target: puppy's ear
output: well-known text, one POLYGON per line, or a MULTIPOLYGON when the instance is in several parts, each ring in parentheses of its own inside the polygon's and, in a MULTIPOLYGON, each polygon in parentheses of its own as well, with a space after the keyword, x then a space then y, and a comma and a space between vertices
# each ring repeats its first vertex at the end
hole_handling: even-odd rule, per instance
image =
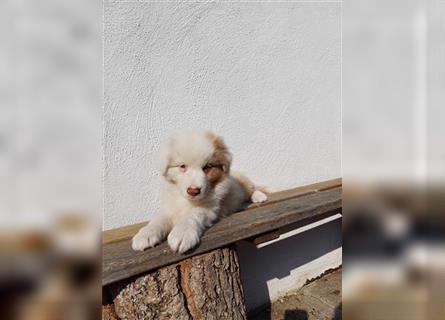
POLYGON ((165 144, 161 145, 159 156, 159 169, 162 176, 166 177, 168 169, 170 165, 171 161, 171 157, 169 149, 170 149, 167 143, 163 143, 165 144))
POLYGON ((232 160, 232 155, 229 150, 222 138, 208 131, 207 135, 214 147, 215 152, 214 150, 213 160, 222 165, 223 170, 225 173, 229 173, 230 171, 231 164, 232 160))

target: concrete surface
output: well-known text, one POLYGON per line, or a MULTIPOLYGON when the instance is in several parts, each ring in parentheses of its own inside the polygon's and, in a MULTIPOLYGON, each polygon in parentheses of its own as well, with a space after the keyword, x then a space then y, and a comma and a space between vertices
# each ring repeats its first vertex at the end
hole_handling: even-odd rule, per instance
POLYGON ((275 301, 264 309, 253 315, 249 316, 249 320, 332 320, 330 319, 338 320, 342 318, 341 313, 341 268, 320 278, 308 284, 302 288, 296 291, 290 292, 275 301))

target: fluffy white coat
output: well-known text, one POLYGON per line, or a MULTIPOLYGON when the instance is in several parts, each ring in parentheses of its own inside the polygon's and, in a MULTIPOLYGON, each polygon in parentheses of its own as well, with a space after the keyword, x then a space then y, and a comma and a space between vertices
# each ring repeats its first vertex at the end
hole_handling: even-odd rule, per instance
POLYGON ((221 137, 209 132, 186 132, 174 135, 163 148, 161 154, 162 194, 160 212, 154 216, 148 224, 139 230, 132 240, 132 249, 141 250, 155 246, 167 238, 168 244, 173 251, 183 253, 193 248, 198 244, 205 229, 213 225, 221 217, 239 211, 249 202, 262 202, 267 200, 266 194, 245 177, 239 174, 230 172, 232 157, 221 137))

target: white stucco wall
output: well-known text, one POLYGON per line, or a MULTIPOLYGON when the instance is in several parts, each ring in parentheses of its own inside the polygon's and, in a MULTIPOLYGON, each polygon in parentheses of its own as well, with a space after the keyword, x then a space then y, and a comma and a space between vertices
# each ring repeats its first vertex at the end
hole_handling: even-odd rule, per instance
POLYGON ((104 150, 105 166, 104 189, 104 230, 146 220, 159 208, 159 185, 156 158, 160 141, 174 131, 184 128, 199 128, 210 129, 224 136, 234 155, 234 169, 243 171, 254 180, 279 190, 340 176, 341 103, 340 99, 341 35, 341 6, 340 2, 187 3, 126 1, 122 2, 104 2, 104 150))

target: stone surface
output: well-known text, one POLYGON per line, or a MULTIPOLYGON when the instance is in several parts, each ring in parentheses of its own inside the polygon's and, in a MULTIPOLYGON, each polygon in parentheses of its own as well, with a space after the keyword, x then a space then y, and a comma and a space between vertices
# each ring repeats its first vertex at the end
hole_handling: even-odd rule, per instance
POLYGON ((251 320, 337 320, 341 319, 341 270, 336 270, 308 284, 302 288, 296 291, 288 293, 282 297, 276 300, 269 306, 248 318, 251 320))

